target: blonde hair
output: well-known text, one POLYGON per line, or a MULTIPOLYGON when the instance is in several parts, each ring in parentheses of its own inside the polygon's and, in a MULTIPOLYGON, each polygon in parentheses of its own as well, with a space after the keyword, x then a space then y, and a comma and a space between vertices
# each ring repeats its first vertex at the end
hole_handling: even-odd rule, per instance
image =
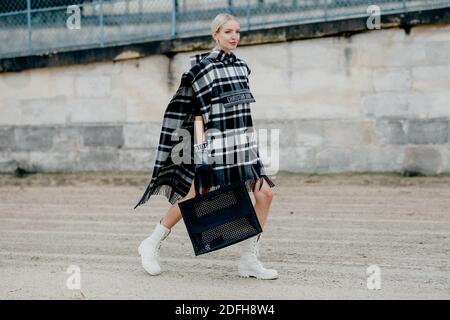
MULTIPOLYGON (((230 20, 234 20, 239 22, 239 20, 234 16, 230 14, 226 13, 219 13, 213 20, 211 24, 211 35, 212 35, 219 30, 224 24, 230 20)), ((216 44, 212 50, 217 50, 220 48, 218 43, 216 41, 216 44)))

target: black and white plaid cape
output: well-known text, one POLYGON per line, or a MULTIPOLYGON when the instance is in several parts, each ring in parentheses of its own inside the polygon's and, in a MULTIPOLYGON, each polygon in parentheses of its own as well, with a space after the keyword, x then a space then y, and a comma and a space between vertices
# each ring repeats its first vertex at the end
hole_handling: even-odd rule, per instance
POLYGON ((252 121, 250 103, 255 101, 249 87, 248 75, 252 72, 244 60, 238 58, 231 52, 215 50, 190 57, 191 68, 182 74, 181 82, 179 87, 166 108, 152 177, 143 195, 134 208, 147 202, 151 195, 164 195, 172 205, 186 196, 190 189, 195 173, 194 155, 193 151, 195 110, 200 110, 204 124, 210 174, 200 180, 200 188, 208 188, 210 191, 239 180, 245 181, 248 192, 253 192, 256 182, 260 182, 260 189, 264 178, 271 188, 275 185, 265 172, 263 164, 260 159, 252 121))

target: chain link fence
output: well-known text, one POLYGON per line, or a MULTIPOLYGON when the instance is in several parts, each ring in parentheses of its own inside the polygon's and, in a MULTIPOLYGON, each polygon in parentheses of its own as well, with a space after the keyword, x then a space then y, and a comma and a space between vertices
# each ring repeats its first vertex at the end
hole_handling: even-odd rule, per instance
POLYGON ((450 0, 378 0, 374 1, 364 0, 1 0, 0 5, 0 58, 21 56, 46 52, 61 51, 154 40, 209 34, 210 23, 217 13, 224 12, 231 13, 239 18, 242 31, 270 27, 368 16, 367 6, 378 5, 381 14, 404 12, 421 9, 430 9, 450 7, 450 0))

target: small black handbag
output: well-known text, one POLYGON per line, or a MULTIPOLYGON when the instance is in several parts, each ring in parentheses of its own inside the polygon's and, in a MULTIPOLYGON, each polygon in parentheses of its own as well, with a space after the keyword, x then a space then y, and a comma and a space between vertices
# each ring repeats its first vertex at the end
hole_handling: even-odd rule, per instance
POLYGON ((244 181, 238 181, 228 185, 222 186, 218 189, 200 194, 199 187, 200 172, 203 168, 197 168, 194 175, 195 197, 178 203, 186 227, 196 256, 217 250, 239 242, 261 233, 262 229, 245 185, 244 181))

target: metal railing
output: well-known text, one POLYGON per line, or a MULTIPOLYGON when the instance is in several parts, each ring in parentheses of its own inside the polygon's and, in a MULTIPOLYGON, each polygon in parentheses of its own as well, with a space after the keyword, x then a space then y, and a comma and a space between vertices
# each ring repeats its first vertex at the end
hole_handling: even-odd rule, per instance
POLYGON ((353 17, 369 16, 367 9, 371 4, 379 6, 381 14, 404 12, 421 9, 430 9, 450 7, 450 0, 271 0, 2 0, 0 4, 0 58, 21 56, 56 51, 66 51, 103 46, 208 34, 212 19, 220 12, 227 12, 239 17, 242 31, 260 28, 343 19, 353 17))

